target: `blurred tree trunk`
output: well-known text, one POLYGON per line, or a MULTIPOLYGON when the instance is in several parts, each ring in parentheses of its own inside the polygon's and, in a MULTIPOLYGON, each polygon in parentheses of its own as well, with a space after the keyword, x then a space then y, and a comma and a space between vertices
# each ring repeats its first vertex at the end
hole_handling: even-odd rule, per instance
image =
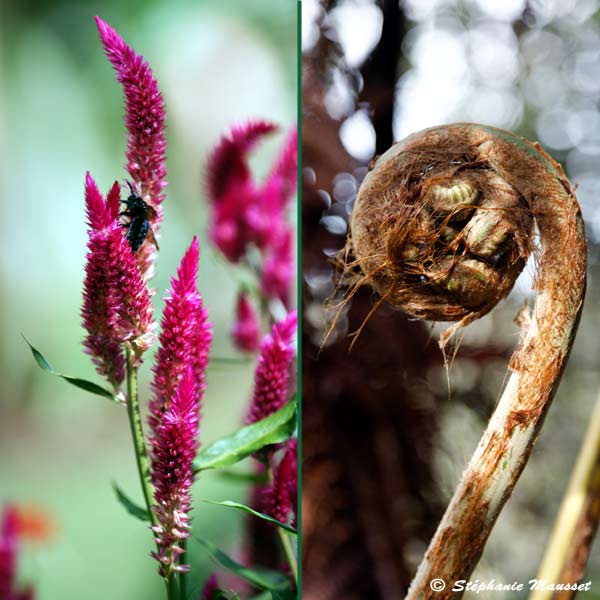
POLYGON ((380 0, 376 3, 381 7, 383 18, 383 23, 380 41, 360 69, 364 84, 363 90, 360 94, 360 100, 368 103, 372 112, 372 119, 376 137, 376 148, 375 153, 378 155, 386 151, 394 142, 392 125, 393 125, 394 102, 398 75, 398 66, 402 41, 406 31, 406 23, 398 1, 380 0))

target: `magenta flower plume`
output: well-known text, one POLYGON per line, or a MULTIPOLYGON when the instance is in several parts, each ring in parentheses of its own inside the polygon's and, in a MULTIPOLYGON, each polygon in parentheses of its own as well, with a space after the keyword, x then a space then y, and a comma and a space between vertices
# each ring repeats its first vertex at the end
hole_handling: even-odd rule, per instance
POLYGON ((216 573, 212 572, 204 584, 200 599, 201 600, 213 600, 214 593, 218 591, 219 586, 217 577, 216 573))
MULTIPOLYGON (((165 197, 162 190, 167 186, 165 160, 166 150, 164 101, 158 87, 157 82, 148 64, 141 55, 136 54, 110 26, 99 18, 95 17, 100 37, 107 56, 116 71, 118 81, 122 84, 125 98, 125 122, 128 133, 127 144, 127 170, 139 189, 144 200, 156 210, 156 217, 151 216, 151 225, 156 236, 158 224, 162 219, 161 204, 165 197)), ((152 274, 152 265, 156 249, 152 244, 145 243, 137 254, 138 261, 146 278, 150 278, 152 274)))
POLYGON ((229 189, 240 184, 245 184, 251 177, 247 159, 248 154, 262 137, 277 130, 277 126, 274 123, 262 120, 252 120, 245 123, 232 127, 229 133, 223 136, 209 158, 207 169, 207 190, 210 200, 216 203, 227 193, 229 189))
POLYGON ((286 224, 282 224, 279 238, 274 244, 266 253, 262 269, 261 278, 261 290, 264 296, 271 298, 278 298, 287 306, 289 305, 292 283, 294 279, 295 271, 295 267, 292 229, 286 224))
POLYGON ((194 477, 192 464, 198 450, 199 412, 199 402, 193 370, 190 365, 186 370, 151 438, 152 457, 151 470, 155 502, 154 509, 159 525, 153 527, 158 550, 151 555, 159 561, 159 574, 164 577, 169 577, 173 571, 188 571, 190 566, 178 564, 179 557, 184 551, 179 544, 188 537, 190 528, 189 515, 191 502, 190 491, 194 477))
POLYGON ((20 547, 19 540, 19 534, 18 515, 16 507, 9 505, 4 508, 0 525, 0 600, 33 600, 34 595, 32 587, 17 591, 16 586, 16 582, 18 555, 20 547))
POLYGON ((262 137, 276 130, 276 124, 258 120, 233 127, 229 133, 223 136, 209 158, 207 168, 207 193, 212 205, 212 220, 210 232, 211 240, 227 259, 234 263, 242 259, 249 243, 254 243, 260 248, 264 247, 269 234, 269 224, 264 219, 262 203, 258 187, 254 183, 247 161, 249 152, 262 137))
POLYGON ((236 317, 231 333, 234 344, 240 351, 253 353, 258 349, 260 338, 260 326, 257 314, 249 299, 248 294, 244 292, 239 292, 236 307, 236 317))
POLYGON ((266 210, 273 215, 279 216, 287 206, 297 190, 298 148, 297 128, 295 125, 290 131, 284 143, 274 167, 268 177, 263 187, 262 192, 266 206, 266 210))
POLYGON ((16 508, 9 505, 3 509, 0 537, 0 598, 11 598, 14 591, 13 588, 16 578, 18 548, 17 529, 17 515, 16 508))
POLYGON ((199 248, 198 240, 195 236, 192 243, 186 252, 177 271, 177 277, 171 278, 171 286, 166 295, 165 306, 161 323, 160 345, 157 353, 152 386, 154 397, 150 404, 150 413, 149 422, 152 428, 158 427, 163 410, 167 407, 187 367, 191 366, 194 377, 196 392, 200 401, 206 387, 206 371, 212 338, 212 331, 207 312, 203 305, 202 299, 196 288, 198 270, 199 248))
POLYGON ((297 311, 293 310, 284 319, 274 324, 270 334, 266 335, 261 344, 258 362, 255 372, 253 394, 246 421, 252 423, 262 419, 279 410, 287 402, 288 383, 290 375, 290 369, 294 356, 294 349, 292 345, 297 329, 297 311))
POLYGON ((266 253, 277 252, 276 247, 282 244, 289 226, 285 217, 285 211, 297 189, 297 131, 295 126, 288 135, 276 162, 265 182, 256 193, 257 201, 248 209, 248 219, 251 229, 254 233, 257 245, 266 253))
POLYGON ((153 343, 155 326, 152 315, 151 295, 145 282, 118 220, 120 191, 118 184, 113 185, 105 202, 91 175, 87 172, 85 187, 86 210, 89 228, 88 252, 84 285, 82 315, 84 328, 87 333, 84 343, 85 351, 90 354, 99 374, 105 377, 116 387, 124 380, 124 358, 122 344, 127 342, 134 351, 138 362, 143 352, 153 343))
POLYGON ((297 438, 292 438, 287 444, 286 450, 279 464, 274 472, 273 481, 272 485, 267 488, 263 497, 263 508, 264 512, 279 521, 285 523, 287 522, 290 515, 292 515, 292 522, 295 527, 297 511, 297 438))

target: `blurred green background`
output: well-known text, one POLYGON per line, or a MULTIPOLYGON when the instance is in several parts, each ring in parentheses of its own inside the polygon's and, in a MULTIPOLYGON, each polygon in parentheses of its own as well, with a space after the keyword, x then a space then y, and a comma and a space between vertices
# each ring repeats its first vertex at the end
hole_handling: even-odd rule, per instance
MULTIPOLYGON (((234 356, 229 337, 237 277, 207 245, 207 212, 201 184, 207 153, 227 126, 246 117, 270 118, 288 128, 295 122, 297 93, 296 2, 292 0, 115 1, 2 0, 0 19, 0 220, 1 318, 0 375, 0 503, 35 504, 52 515, 58 530, 53 540, 25 547, 21 567, 21 579, 34 583, 40 600, 63 598, 162 598, 163 588, 150 555, 151 543, 146 526, 127 515, 115 499, 110 484, 114 480, 136 500, 140 496, 125 411, 42 372, 35 364, 19 332, 24 332, 58 370, 98 381, 88 357, 81 353, 80 305, 86 238, 83 198, 84 174, 89 169, 105 192, 115 179, 123 181, 125 138, 121 90, 102 51, 92 16, 99 14, 150 62, 167 105, 169 184, 161 233, 155 303, 158 312, 169 279, 194 234, 199 234, 201 243, 200 287, 216 331, 212 356, 234 356)), ((205 444, 239 426, 250 389, 253 364, 237 366, 216 365, 209 370, 201 438, 205 444)), ((194 531, 234 554, 240 547, 243 518, 224 508, 196 503, 194 531)), ((194 486, 195 498, 244 499, 244 488, 207 474, 194 486)), ((212 566, 201 548, 191 542, 194 595, 212 566)), ((263 146, 252 160, 257 172, 264 175, 282 140, 281 134, 263 146)), ((149 356, 142 371, 142 397, 147 396, 151 360, 149 356)))

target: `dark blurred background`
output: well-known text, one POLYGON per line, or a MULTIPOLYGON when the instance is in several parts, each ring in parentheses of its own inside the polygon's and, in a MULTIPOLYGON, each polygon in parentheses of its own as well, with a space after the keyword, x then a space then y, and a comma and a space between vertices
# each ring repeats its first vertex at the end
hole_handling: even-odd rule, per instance
MULTIPOLYGON (((347 335, 358 328, 377 299, 365 288, 356 296, 319 352, 334 312, 325 307, 337 299, 331 258, 343 247, 353 200, 371 158, 411 132, 442 123, 472 121, 509 129, 538 142, 562 165, 577 188, 590 242, 588 293, 579 333, 566 373, 529 464, 497 523, 473 579, 526 582, 535 576, 600 384, 599 293, 600 215, 600 1, 591 0, 304 0, 302 20, 303 76, 303 336, 304 444, 303 506, 304 596, 309 600, 402 598, 442 513, 498 399, 506 373, 507 359, 516 343, 518 330, 512 320, 530 291, 534 265, 528 265, 509 298, 487 316, 467 328, 461 348, 447 376, 436 341, 443 326, 415 322, 383 305, 369 321, 351 352, 347 335)), ((586 598, 600 598, 600 547, 595 544, 585 578, 596 580, 586 598)), ((494 593, 494 598, 518 598, 517 592, 494 593)))
MULTIPOLYGON (((80 305, 86 238, 83 195, 84 173, 89 169, 105 192, 115 179, 125 179, 123 95, 99 42, 93 16, 99 14, 150 62, 167 105, 169 184, 161 233, 155 305, 160 310, 165 289, 193 235, 199 233, 201 246, 200 287, 215 327, 214 356, 234 356, 229 340, 238 277, 207 245, 207 209, 201 183, 207 153, 230 123, 250 117, 271 118, 287 130, 297 118, 297 9, 295 1, 245 0, 101 1, 45 0, 0 0, 0 469, 0 505, 13 500, 33 515, 51 521, 55 533, 23 548, 21 579, 34 583, 40 600, 72 598, 101 599, 160 598, 165 595, 152 558, 148 528, 125 513, 114 497, 110 482, 115 481, 136 500, 140 497, 126 413, 105 400, 80 391, 40 371, 19 334, 23 331, 59 370, 98 381, 88 358, 81 351, 80 305)), ((253 363, 242 365, 217 365, 210 367, 201 438, 205 444, 240 426, 251 385, 253 363)), ((196 503, 194 531, 234 554, 242 541, 243 517, 234 510, 196 503)), ((194 487, 195 498, 244 500, 244 487, 207 474, 194 487)), ((253 155, 253 164, 260 176, 267 171, 284 136, 277 135, 253 155)), ((212 566, 201 548, 191 543, 195 592, 212 566)), ((151 361, 149 356, 142 371, 142 397, 147 397, 151 361)))

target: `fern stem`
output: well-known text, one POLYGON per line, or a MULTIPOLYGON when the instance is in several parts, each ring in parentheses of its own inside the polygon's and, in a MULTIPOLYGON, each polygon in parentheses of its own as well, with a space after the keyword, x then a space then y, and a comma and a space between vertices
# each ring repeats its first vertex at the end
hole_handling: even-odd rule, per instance
POLYGON ((476 159, 483 161, 522 195, 535 218, 540 235, 536 284, 537 296, 532 310, 521 313, 521 340, 509 363, 511 375, 480 442, 468 465, 420 565, 407 595, 408 600, 430 598, 443 599, 463 595, 451 590, 455 581, 468 578, 477 564, 493 527, 527 462, 567 362, 578 324, 584 299, 587 245, 581 212, 569 183, 561 169, 540 147, 514 135, 494 128, 471 124, 460 124, 437 129, 434 133, 451 143, 453 134, 468 139, 476 159), (436 578, 444 580, 446 586, 443 592, 434 592, 429 585, 436 578))

